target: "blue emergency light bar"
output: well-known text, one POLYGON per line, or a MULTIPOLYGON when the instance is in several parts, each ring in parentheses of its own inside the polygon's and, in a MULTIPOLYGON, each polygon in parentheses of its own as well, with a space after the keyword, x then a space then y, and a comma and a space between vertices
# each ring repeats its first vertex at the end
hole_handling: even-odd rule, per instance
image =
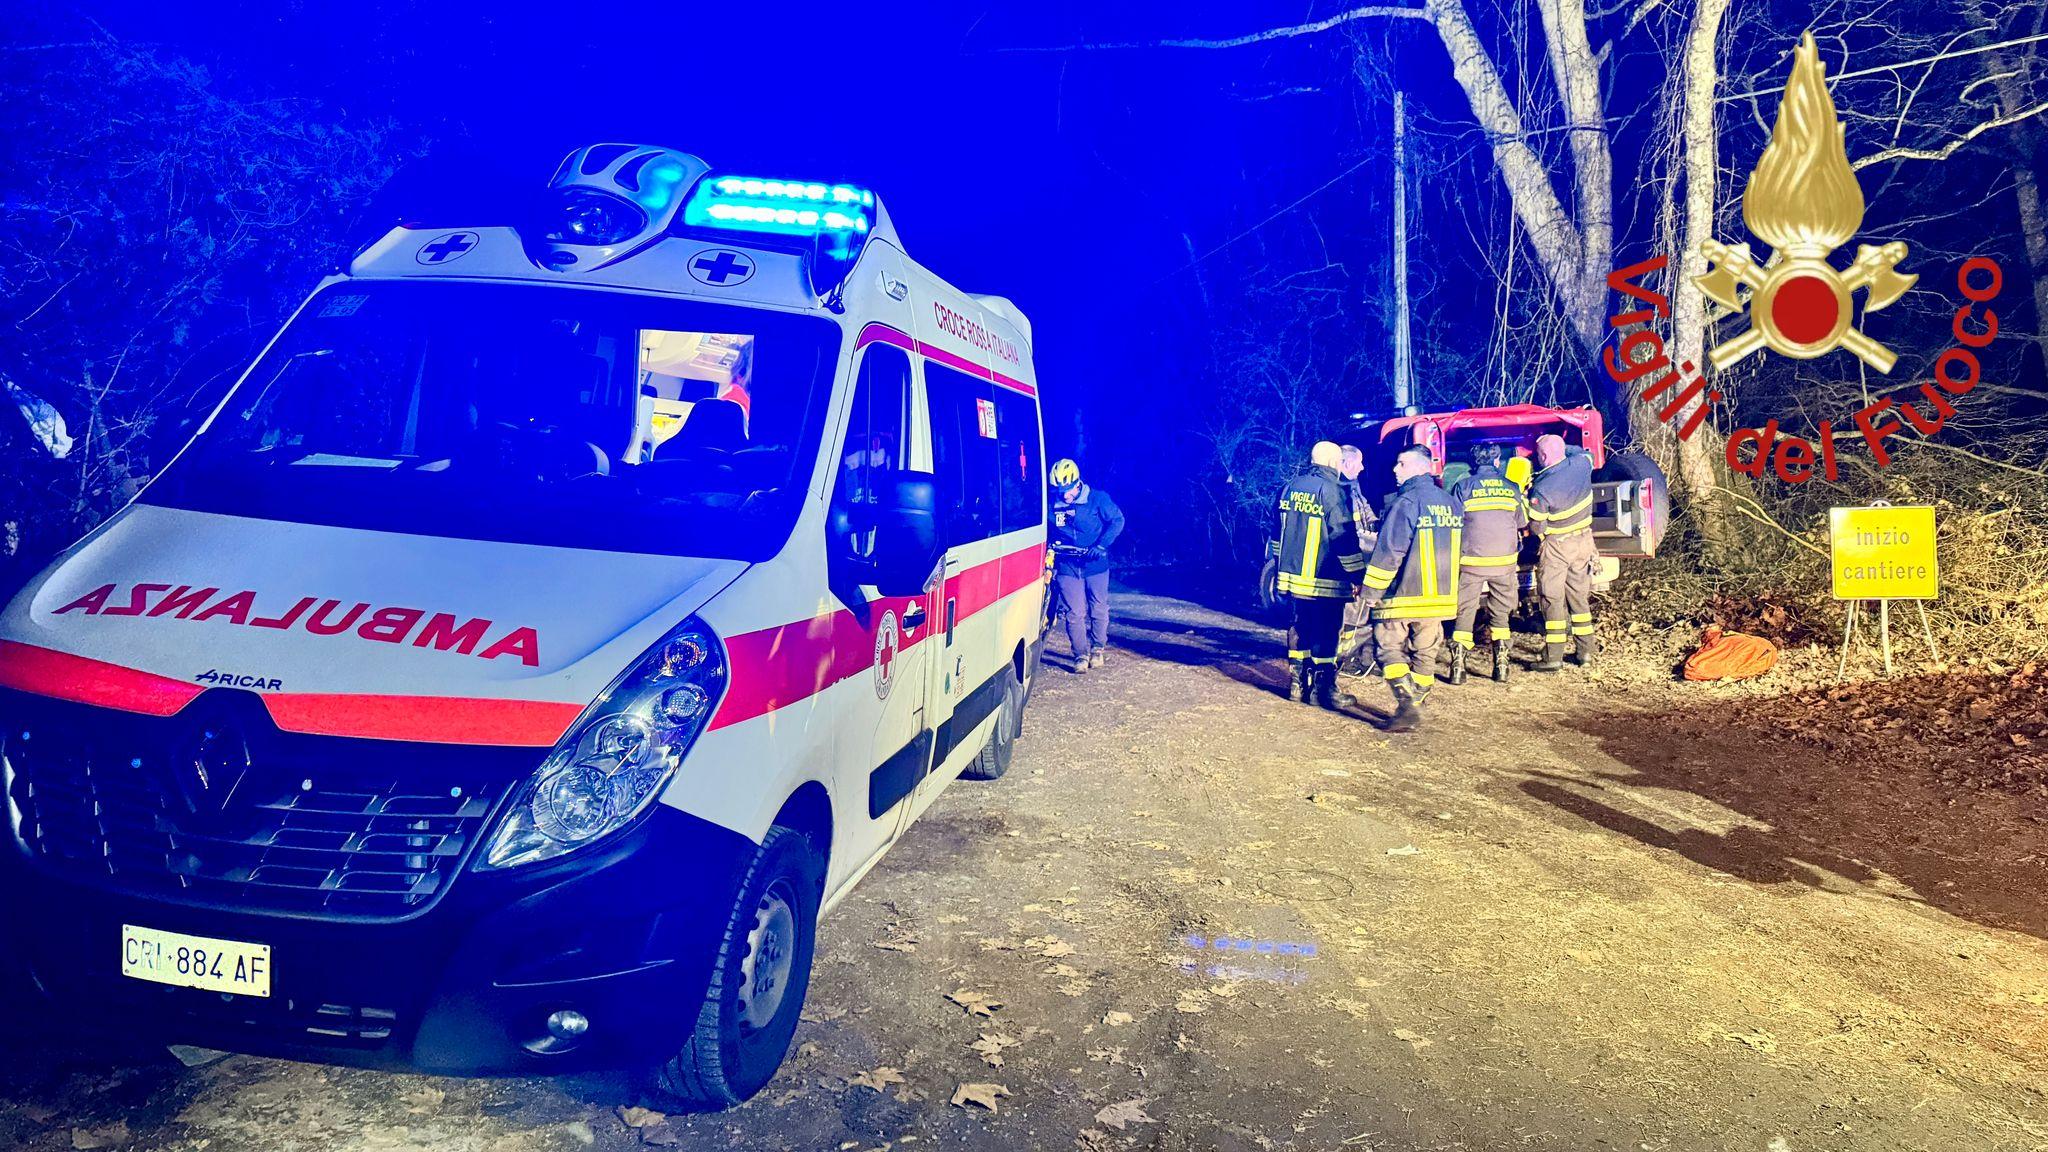
POLYGON ((736 176, 719 176, 700 181, 685 204, 683 222, 688 226, 741 231, 756 231, 808 237, 842 233, 851 248, 870 230, 874 197, 872 191, 848 185, 760 179, 736 176))

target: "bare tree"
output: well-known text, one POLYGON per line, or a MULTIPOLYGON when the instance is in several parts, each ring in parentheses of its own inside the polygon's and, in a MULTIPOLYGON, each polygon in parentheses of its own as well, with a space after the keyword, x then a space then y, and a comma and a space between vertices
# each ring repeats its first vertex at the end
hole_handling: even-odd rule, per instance
POLYGON ((218 393, 219 379, 238 369, 262 334, 344 249, 347 219, 418 145, 393 139, 387 125, 351 122, 308 101, 242 99, 224 95, 204 69, 157 51, 102 37, 88 41, 0 50, 0 87, 10 92, 10 124, 0 151, 11 189, 0 205, 0 311, 7 325, 0 377, 61 413, 75 442, 60 458, 37 440, 0 453, 0 507, 23 509, 6 537, 6 553, 52 549, 130 496, 218 393))

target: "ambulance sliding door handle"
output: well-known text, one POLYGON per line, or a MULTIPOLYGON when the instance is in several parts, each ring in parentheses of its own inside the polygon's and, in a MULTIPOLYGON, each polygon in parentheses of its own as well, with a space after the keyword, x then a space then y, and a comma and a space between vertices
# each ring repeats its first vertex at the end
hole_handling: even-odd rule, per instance
POLYGON ((906 635, 916 632, 927 621, 928 613, 921 602, 913 602, 904 612, 901 622, 906 635))

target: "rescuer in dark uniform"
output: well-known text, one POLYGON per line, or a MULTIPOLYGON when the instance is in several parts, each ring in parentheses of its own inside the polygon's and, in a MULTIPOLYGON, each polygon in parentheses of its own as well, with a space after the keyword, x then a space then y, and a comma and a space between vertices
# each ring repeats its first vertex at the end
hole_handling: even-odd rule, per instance
MULTIPOLYGON (((1369 554, 1375 545, 1377 517, 1359 482, 1364 466, 1364 453, 1356 444, 1342 443, 1339 469, 1350 498, 1354 528, 1362 554, 1369 554)), ((1368 609, 1356 597, 1346 602, 1338 649, 1340 672, 1350 675, 1365 674, 1372 666, 1368 609)))
POLYGON ((1336 690, 1337 652, 1345 607, 1367 566, 1352 521, 1351 496, 1340 472, 1341 452, 1335 443, 1319 442, 1312 447, 1311 468, 1290 482, 1279 498, 1278 586, 1291 603, 1292 613, 1288 655, 1291 672, 1301 700, 1335 710, 1355 705, 1355 699, 1336 690))
POLYGON ((1060 459, 1047 474, 1053 490, 1050 535, 1055 566, 1055 583, 1077 675, 1105 664, 1108 639, 1109 605, 1109 549, 1125 528, 1125 516, 1108 494, 1083 482, 1078 465, 1072 459, 1060 459))
POLYGON ((1456 617, 1461 521, 1457 508, 1436 481, 1434 456, 1426 446, 1414 445, 1397 455, 1393 471, 1399 487, 1380 524, 1376 546, 1366 568, 1365 600, 1374 610, 1373 636, 1378 659, 1398 705, 1386 728, 1390 731, 1409 731, 1419 724, 1419 706, 1434 684, 1437 652, 1443 637, 1442 622, 1456 617))
POLYGON ((1597 558, 1592 528, 1592 467, 1590 455, 1581 448, 1567 447, 1562 438, 1553 434, 1540 437, 1535 448, 1541 469, 1533 478, 1528 493, 1529 519, 1541 538, 1536 582, 1545 620, 1545 654, 1533 670, 1553 673, 1562 666, 1567 628, 1575 646, 1574 662, 1589 665, 1595 653, 1594 624, 1590 601, 1592 570, 1597 558))
POLYGON ((1529 521, 1524 491, 1507 478, 1502 466, 1502 450, 1498 444, 1482 443, 1471 450, 1472 471, 1452 487, 1449 495, 1461 514, 1463 527, 1456 624, 1452 636, 1448 681, 1455 686, 1465 681, 1467 657, 1475 646, 1475 628, 1482 606, 1487 610, 1494 680, 1505 683, 1509 677, 1511 640, 1509 617, 1517 599, 1518 556, 1523 529, 1529 521))

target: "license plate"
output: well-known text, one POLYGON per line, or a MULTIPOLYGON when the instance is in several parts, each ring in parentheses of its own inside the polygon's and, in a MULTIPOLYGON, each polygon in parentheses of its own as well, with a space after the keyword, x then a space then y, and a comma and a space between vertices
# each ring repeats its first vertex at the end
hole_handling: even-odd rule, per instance
POLYGON ((153 982, 256 997, 270 996, 271 946, 181 934, 140 926, 122 925, 121 970, 124 976, 153 982))

